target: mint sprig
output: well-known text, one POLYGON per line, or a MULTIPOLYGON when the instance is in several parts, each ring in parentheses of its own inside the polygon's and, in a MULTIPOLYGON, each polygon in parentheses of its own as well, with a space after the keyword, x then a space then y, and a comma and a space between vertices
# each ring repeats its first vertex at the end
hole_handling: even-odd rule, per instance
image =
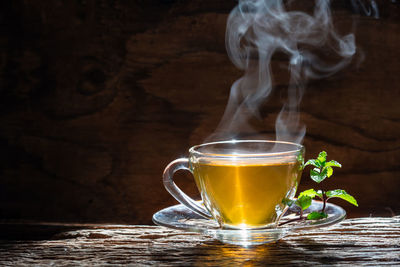
MULTIPOLYGON (((295 220, 316 220, 323 219, 328 217, 328 215, 325 211, 326 205, 329 199, 334 198, 340 198, 358 207, 358 204, 355 198, 349 194, 344 190, 341 189, 329 190, 328 191, 322 190, 309 189, 299 193, 297 200, 291 201, 285 201, 289 206, 294 205, 298 206, 300 209, 299 218, 288 221, 280 224, 282 225, 291 222, 295 220), (318 212, 311 212, 304 218, 303 214, 306 209, 310 207, 312 200, 316 198, 317 197, 323 201, 323 205, 322 209, 318 212)), ((327 161, 327 153, 323 151, 319 153, 317 158, 308 160, 303 166, 303 168, 309 165, 314 166, 310 171, 310 178, 315 182, 319 184, 327 178, 331 177, 333 174, 333 167, 341 168, 342 166, 340 163, 334 160, 327 161)))
POLYGON ((325 151, 321 151, 318 156, 317 159, 312 159, 307 161, 304 165, 304 167, 308 165, 311 165, 315 167, 310 171, 310 176, 312 180, 318 183, 319 183, 333 175, 333 168, 331 167, 337 167, 341 168, 342 166, 341 164, 334 160, 332 160, 328 162, 326 162, 327 154, 325 151))

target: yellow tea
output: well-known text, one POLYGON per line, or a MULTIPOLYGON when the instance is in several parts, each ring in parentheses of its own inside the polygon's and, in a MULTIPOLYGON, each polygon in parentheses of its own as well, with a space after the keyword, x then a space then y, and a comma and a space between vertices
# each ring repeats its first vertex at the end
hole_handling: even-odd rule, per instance
POLYGON ((265 226, 275 221, 281 214, 284 210, 285 206, 281 201, 286 197, 293 197, 300 179, 300 166, 298 162, 280 163, 239 163, 231 161, 210 162, 204 163, 198 162, 192 165, 196 183, 202 196, 204 204, 213 215, 221 224, 236 228, 253 228, 265 226))

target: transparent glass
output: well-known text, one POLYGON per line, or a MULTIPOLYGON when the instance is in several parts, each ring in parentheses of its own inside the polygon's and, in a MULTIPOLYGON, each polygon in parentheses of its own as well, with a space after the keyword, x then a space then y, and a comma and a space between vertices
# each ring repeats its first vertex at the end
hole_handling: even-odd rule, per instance
POLYGON ((255 140, 233 140, 209 143, 196 146, 189 149, 189 158, 181 158, 170 163, 166 168, 163 175, 164 184, 168 192, 181 203, 194 212, 203 217, 215 220, 221 228, 230 229, 252 229, 275 228, 277 224, 287 209, 286 200, 293 198, 300 180, 304 153, 303 145, 288 142, 255 140), (177 187, 173 180, 174 172, 184 168, 192 173, 202 199, 201 204, 189 197, 177 187))
MULTIPOLYGON (((199 233, 212 237, 224 243, 248 247, 276 241, 284 237, 289 234, 318 228, 331 226, 344 220, 346 216, 346 212, 340 207, 331 203, 327 203, 325 210, 329 217, 319 220, 309 220, 293 221, 294 218, 298 218, 299 209, 296 206, 289 208, 281 220, 281 225, 275 228, 251 229, 242 230, 238 229, 221 229, 217 222, 200 216, 182 204, 169 207, 156 212, 153 216, 153 222, 158 225, 180 230, 199 233), (291 223, 284 223, 291 220, 291 223)), ((322 201, 313 201, 311 206, 303 212, 306 217, 310 212, 320 211, 323 205, 322 201)))

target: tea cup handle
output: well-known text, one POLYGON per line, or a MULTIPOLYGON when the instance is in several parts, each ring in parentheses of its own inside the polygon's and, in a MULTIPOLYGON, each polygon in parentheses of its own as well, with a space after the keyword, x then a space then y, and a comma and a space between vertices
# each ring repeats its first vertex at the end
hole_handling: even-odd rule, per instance
POLYGON ((208 211, 203 207, 196 203, 193 199, 188 196, 174 183, 173 178, 174 173, 179 170, 187 170, 193 174, 188 165, 190 161, 186 158, 182 158, 172 161, 165 169, 163 175, 163 182, 166 189, 175 199, 199 215, 208 219, 212 219, 212 217, 208 211))

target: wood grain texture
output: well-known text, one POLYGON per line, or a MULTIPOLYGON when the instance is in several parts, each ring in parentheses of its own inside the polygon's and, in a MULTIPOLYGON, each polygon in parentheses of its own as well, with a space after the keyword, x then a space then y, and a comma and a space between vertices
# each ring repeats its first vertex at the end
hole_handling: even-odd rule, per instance
POLYGON ((304 232, 294 233, 275 243, 248 248, 222 244, 202 235, 153 226, 58 224, 41 224, 21 225, 0 224, 3 230, 7 229, 8 234, 2 233, 0 244, 0 265, 5 266, 45 266, 49 265, 66 266, 76 265, 83 266, 92 266, 96 265, 107 266, 123 265, 142 266, 227 266, 237 265, 262 266, 266 265, 317 266, 325 265, 346 266, 350 265, 361 266, 391 266, 400 264, 400 216, 391 218, 367 218, 349 219, 335 226, 304 232), (18 236, 24 228, 25 234, 18 236))
MULTIPOLYGON (((61 221, 150 223, 152 214, 165 206, 175 204, 174 200, 164 189, 160 179, 163 169, 171 160, 185 155, 190 146, 203 142, 215 129, 223 113, 232 83, 242 75, 227 58, 224 41, 226 18, 237 1, 164 1, 160 0, 138 1, 83 1, 43 3, 17 0, 2 3, 2 15, 5 27, 1 35, 0 116, 0 218, 28 219, 61 221)), ((301 107, 301 119, 308 127, 304 141, 309 158, 324 148, 331 158, 343 163, 343 169, 337 170, 335 179, 328 181, 327 188, 341 187, 359 199, 360 208, 356 209, 340 201, 350 216, 400 214, 400 114, 399 59, 400 4, 389 1, 376 1, 381 11, 379 20, 364 16, 352 17, 349 1, 333 1, 334 22, 341 33, 347 33, 352 27, 354 18, 357 25, 355 34, 359 53, 351 66, 331 78, 309 83, 301 107)), ((277 56, 273 61, 276 89, 262 110, 263 118, 259 131, 267 135, 273 135, 275 119, 283 104, 288 72, 279 66, 287 62, 277 56)), ((182 188, 192 194, 196 193, 192 178, 183 176, 178 179, 182 188)), ((311 187, 311 182, 304 177, 300 189, 311 187)), ((305 8, 311 8, 313 1, 304 1, 305 8)))

